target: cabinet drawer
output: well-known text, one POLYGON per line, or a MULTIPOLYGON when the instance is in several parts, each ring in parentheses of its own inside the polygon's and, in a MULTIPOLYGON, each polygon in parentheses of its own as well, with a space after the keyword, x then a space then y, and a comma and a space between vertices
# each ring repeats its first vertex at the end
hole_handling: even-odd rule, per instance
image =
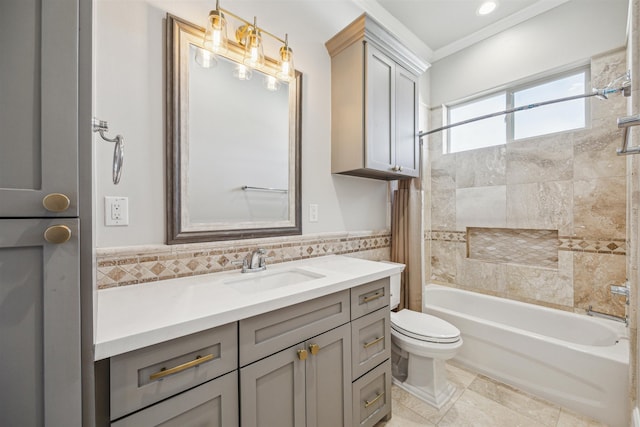
POLYGON ((351 319, 355 319, 388 305, 390 301, 390 279, 387 277, 351 289, 351 319))
POLYGON ((387 306, 383 308, 351 322, 352 343, 352 371, 353 379, 357 378, 390 357, 391 351, 390 328, 390 314, 387 306))
POLYGON ((384 417, 391 413, 391 372, 390 363, 383 363, 353 383, 353 427, 358 426, 369 427, 373 426, 384 417))
POLYGON ((224 374, 237 368, 237 324, 233 323, 113 357, 110 360, 111 421, 224 374))
POLYGON ((349 290, 340 292, 246 319, 239 321, 240 366, 244 366, 255 361, 336 327, 349 322, 350 318, 349 308, 350 308, 349 290))
POLYGON ((145 427, 149 426, 178 427, 225 427, 238 426, 239 421, 238 388, 237 384, 238 378, 237 370, 214 380, 208 382, 136 413, 111 423, 111 427, 145 427))

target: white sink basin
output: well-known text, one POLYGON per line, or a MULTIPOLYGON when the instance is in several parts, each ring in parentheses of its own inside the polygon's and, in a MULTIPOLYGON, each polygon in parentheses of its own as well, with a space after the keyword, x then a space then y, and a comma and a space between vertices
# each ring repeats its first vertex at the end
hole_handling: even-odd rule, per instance
POLYGON ((301 283, 325 277, 324 275, 297 268, 296 269, 270 272, 271 271, 265 271, 254 273, 245 273, 242 277, 229 280, 223 283, 242 293, 253 293, 262 292, 275 289, 282 287, 301 283))

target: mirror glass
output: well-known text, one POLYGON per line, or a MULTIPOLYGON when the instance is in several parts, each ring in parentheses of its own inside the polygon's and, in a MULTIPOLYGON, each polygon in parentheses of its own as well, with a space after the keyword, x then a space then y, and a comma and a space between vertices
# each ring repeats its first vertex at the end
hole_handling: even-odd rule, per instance
POLYGON ((237 77, 243 54, 241 47, 233 43, 224 55, 217 55, 217 66, 209 68, 201 66, 203 29, 169 15, 167 19, 168 51, 167 60, 168 110, 167 150, 169 161, 168 192, 169 210, 167 242, 176 243, 249 238, 301 233, 300 218, 300 177, 299 102, 301 75, 296 72, 296 79, 290 82, 275 80, 277 65, 272 59, 260 70, 239 70, 251 73, 251 78, 242 80, 237 77))

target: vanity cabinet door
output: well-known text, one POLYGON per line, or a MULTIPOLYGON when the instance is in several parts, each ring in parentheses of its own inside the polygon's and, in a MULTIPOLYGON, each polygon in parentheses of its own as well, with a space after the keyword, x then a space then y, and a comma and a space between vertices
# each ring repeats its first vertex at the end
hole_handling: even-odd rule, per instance
POLYGON ((117 421, 111 423, 111 427, 149 427, 153 426, 172 427, 231 427, 238 426, 239 412, 237 386, 237 370, 211 381, 138 412, 117 421))
POLYGON ((241 421, 242 427, 273 426, 284 427, 305 426, 305 360, 302 360, 307 356, 304 344, 300 344, 274 354, 266 358, 240 369, 240 391, 241 421))
POLYGON ((395 142, 394 146, 395 160, 395 165, 401 168, 400 173, 407 176, 418 177, 420 164, 420 147, 418 135, 418 77, 406 70, 401 65, 396 65, 395 74, 395 142))
POLYGON ((307 427, 347 427, 351 425, 352 415, 351 380, 351 340, 350 325, 346 324, 307 341, 306 345, 309 355, 306 365, 306 373, 307 427))

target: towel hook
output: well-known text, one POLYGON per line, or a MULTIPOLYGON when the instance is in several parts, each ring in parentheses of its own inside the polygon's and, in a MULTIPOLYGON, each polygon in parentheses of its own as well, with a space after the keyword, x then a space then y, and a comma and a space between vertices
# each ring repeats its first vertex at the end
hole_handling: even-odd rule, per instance
POLYGON ((94 117, 92 122, 93 132, 98 132, 104 141, 115 143, 113 158, 112 175, 113 182, 116 186, 119 182, 121 177, 124 155, 124 140, 123 136, 119 134, 114 138, 108 138, 104 133, 109 131, 107 121, 100 120, 94 117))

